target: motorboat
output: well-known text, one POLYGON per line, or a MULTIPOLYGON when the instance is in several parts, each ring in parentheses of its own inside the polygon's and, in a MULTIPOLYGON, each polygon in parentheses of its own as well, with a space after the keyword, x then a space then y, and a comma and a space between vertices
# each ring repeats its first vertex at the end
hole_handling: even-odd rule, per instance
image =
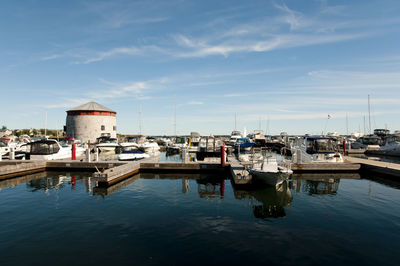
POLYGON ((150 157, 150 155, 138 149, 124 149, 118 156, 118 160, 123 161, 134 161, 139 160, 150 157))
POLYGON ((120 146, 117 139, 116 138, 104 137, 99 137, 101 138, 97 138, 97 142, 96 147, 102 152, 116 152, 120 146))
POLYGON ((392 156, 396 156, 396 157, 400 156, 400 135, 394 135, 387 137, 385 145, 380 147, 378 150, 367 150, 366 153, 368 155, 377 155, 392 156))
MULTIPOLYGON (((31 142, 27 144, 27 157, 31 160, 50 160, 67 159, 72 157, 72 146, 65 143, 59 142, 53 139, 38 140, 40 141, 31 142)), ((84 154, 85 150, 83 147, 79 146, 76 149, 76 156, 81 156, 84 154)))
POLYGON ((306 136, 301 144, 294 144, 291 146, 292 162, 297 163, 330 163, 328 162, 337 163, 343 163, 344 161, 343 157, 338 151, 337 146, 337 142, 336 138, 331 137, 311 136, 306 136))
POLYGON ((125 141, 118 144, 123 148, 128 147, 134 147, 138 148, 139 147, 140 139, 141 141, 141 136, 133 136, 125 138, 125 141))
POLYGON ((266 156, 263 160, 260 168, 252 167, 254 166, 248 168, 249 173, 252 175, 254 182, 260 182, 272 186, 276 186, 282 184, 293 172, 292 170, 286 167, 279 165, 278 164, 276 156, 266 156))
POLYGON ((237 139, 238 139, 243 137, 240 131, 234 130, 233 132, 232 130, 231 136, 229 141, 229 145, 233 147, 234 147, 237 141, 237 139))
POLYGON ((200 145, 201 138, 200 134, 197 132, 191 132, 189 141, 188 150, 190 152, 196 152, 200 150, 199 143, 200 145))
POLYGON ((156 141, 147 141, 139 145, 139 148, 145 152, 145 153, 149 153, 154 154, 159 152, 160 148, 156 141))
POLYGON ((249 151, 253 146, 254 148, 255 142, 250 141, 248 138, 247 138, 238 138, 236 143, 235 145, 235 149, 237 152, 244 151, 249 151))

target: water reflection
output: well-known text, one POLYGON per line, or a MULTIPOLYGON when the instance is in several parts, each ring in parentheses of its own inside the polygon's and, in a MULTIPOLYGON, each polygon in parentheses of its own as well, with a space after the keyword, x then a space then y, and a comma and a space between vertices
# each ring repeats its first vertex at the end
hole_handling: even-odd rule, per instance
POLYGON ((249 190, 234 189, 234 195, 236 199, 245 200, 249 200, 252 207, 254 216, 257 218, 275 218, 287 216, 284 207, 290 205, 293 200, 293 197, 286 181, 275 187, 269 186, 257 189, 249 190))
POLYGON ((293 174, 289 183, 289 187, 294 190, 298 193, 301 191, 310 195, 335 195, 339 188, 340 179, 360 179, 360 175, 356 173, 351 173, 329 174, 314 174, 310 173, 308 174, 293 174))
POLYGON ((83 181, 85 185, 86 192, 91 192, 93 184, 91 180, 90 173, 83 173, 85 174, 77 173, 66 173, 64 174, 47 172, 42 177, 29 180, 26 184, 29 189, 33 192, 37 191, 42 190, 47 193, 53 189, 60 189, 65 187, 70 186, 72 190, 76 190, 77 180, 83 181))
POLYGON ((3 180, 0 181, 0 190, 4 188, 8 188, 20 185, 21 184, 28 182, 35 179, 41 179, 47 176, 47 172, 39 172, 41 173, 37 173, 9 179, 3 180))

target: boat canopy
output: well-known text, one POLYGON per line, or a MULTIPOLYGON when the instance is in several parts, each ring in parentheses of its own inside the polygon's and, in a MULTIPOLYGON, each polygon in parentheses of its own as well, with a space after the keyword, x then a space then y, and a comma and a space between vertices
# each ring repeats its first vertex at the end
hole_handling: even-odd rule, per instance
POLYGON ((26 144, 31 155, 48 155, 57 153, 60 149, 60 145, 54 140, 41 140, 39 141, 32 142, 26 144))
POLYGON ((325 153, 330 153, 337 152, 336 138, 328 137, 308 137, 307 136, 305 146, 306 144, 306 151, 308 154, 325 153))

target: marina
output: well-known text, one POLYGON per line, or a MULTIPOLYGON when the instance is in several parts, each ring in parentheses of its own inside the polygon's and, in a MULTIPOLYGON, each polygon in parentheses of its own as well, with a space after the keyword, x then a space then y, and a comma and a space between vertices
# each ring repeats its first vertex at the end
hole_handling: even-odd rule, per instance
POLYGON ((400 131, 398 108, 400 98, 400 2, 371 0, 357 1, 307 0, 257 1, 181 1, 74 0, 62 1, 4 1, 0 10, 2 40, 0 58, 1 101, 0 139, 0 266, 143 265, 209 265, 390 266, 399 265, 400 257, 396 243, 400 242, 400 131))

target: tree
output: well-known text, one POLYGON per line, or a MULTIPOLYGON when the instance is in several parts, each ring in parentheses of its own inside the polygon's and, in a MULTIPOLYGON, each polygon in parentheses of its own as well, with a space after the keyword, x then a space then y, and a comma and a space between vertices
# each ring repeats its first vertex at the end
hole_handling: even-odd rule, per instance
POLYGON ((0 131, 3 132, 7 130, 7 127, 4 125, 2 126, 0 131))

